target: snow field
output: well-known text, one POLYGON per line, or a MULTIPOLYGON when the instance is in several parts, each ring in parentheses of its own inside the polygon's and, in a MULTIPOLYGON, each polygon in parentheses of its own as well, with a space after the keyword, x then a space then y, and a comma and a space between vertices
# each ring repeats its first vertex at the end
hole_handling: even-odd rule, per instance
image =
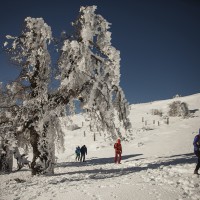
POLYGON ((80 128, 73 131, 67 130, 68 125, 63 123, 63 128, 66 132, 65 145, 66 149, 64 153, 57 153, 57 162, 55 170, 55 175, 51 176, 45 175, 32 177, 29 168, 24 168, 20 171, 9 174, 0 175, 0 200, 62 200, 66 199, 73 200, 83 199, 92 200, 115 200, 119 199, 128 200, 196 200, 200 199, 200 180, 198 176, 193 174, 197 159, 193 154, 193 150, 192 141, 199 128, 200 110, 200 93, 186 97, 181 97, 177 99, 188 103, 189 109, 194 111, 193 116, 185 119, 178 117, 169 117, 169 125, 165 124, 165 119, 159 116, 150 114, 152 109, 162 109, 163 113, 166 114, 168 104, 174 99, 141 104, 136 104, 131 106, 130 118, 133 126, 133 131, 128 142, 122 141, 123 152, 121 165, 114 164, 114 151, 113 147, 114 141, 106 140, 98 134, 96 136, 96 141, 93 141, 93 134, 89 132, 88 123, 82 115, 74 116, 74 121, 80 128), (76 146, 87 145, 88 151, 85 163, 76 162, 74 152, 76 146), (153 120, 160 120, 160 125, 153 124, 153 120), (84 130, 87 135, 84 137, 84 130), (144 122, 141 121, 144 116, 144 122), (144 124, 146 119, 147 125, 144 124))

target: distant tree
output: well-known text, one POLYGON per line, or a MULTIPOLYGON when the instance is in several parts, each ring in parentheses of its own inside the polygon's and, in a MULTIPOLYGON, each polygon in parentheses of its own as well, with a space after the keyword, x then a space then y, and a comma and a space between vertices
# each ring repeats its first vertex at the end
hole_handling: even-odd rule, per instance
MULTIPOLYGON (((127 117, 129 113, 129 107, 122 90, 119 85, 120 74, 119 70, 120 66, 120 53, 111 44, 111 34, 108 30, 110 24, 100 15, 95 14, 96 6, 91 6, 87 7, 81 7, 79 17, 73 24, 76 33, 69 38, 63 37, 60 45, 59 57, 57 65, 58 69, 56 77, 60 82, 59 87, 55 90, 50 90, 52 70, 51 57, 48 49, 48 45, 52 40, 51 28, 46 24, 42 18, 26 18, 24 28, 21 35, 17 37, 7 36, 12 42, 5 42, 6 49, 10 56, 13 63, 21 67, 21 73, 15 82, 18 86, 18 90, 23 89, 23 92, 15 103, 16 106, 20 112, 20 119, 15 129, 18 130, 15 134, 20 143, 20 136, 27 139, 27 143, 31 144, 33 151, 33 159, 31 165, 33 175, 41 173, 54 173, 55 155, 55 141, 62 142, 57 144, 63 149, 63 133, 59 121, 59 117, 63 115, 63 111, 67 108, 72 114, 74 107, 74 100, 80 100, 82 108, 86 110, 91 119, 91 125, 100 131, 106 131, 111 134, 112 138, 121 137, 121 134, 117 130, 116 123, 120 122, 126 130, 130 130, 130 123, 127 117)), ((16 118, 11 119, 16 122, 16 118)))
POLYGON ((182 102, 181 105, 182 117, 189 117, 190 116, 190 112, 188 106, 188 104, 184 102, 182 102))
POLYGON ((178 94, 177 94, 174 96, 172 97, 174 98, 178 98, 182 96, 178 94))
POLYGON ((172 102, 170 105, 169 103, 169 108, 168 115, 171 116, 175 117, 176 116, 186 117, 189 116, 190 113, 188 107, 187 103, 179 101, 176 101, 172 102))

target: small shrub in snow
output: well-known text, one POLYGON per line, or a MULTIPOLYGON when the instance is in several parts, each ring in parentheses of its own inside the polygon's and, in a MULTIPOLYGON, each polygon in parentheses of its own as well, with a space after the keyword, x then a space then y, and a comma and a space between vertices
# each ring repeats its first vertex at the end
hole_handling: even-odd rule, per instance
POLYGON ((182 96, 178 94, 177 94, 174 96, 172 97, 174 98, 178 98, 182 96))
POLYGON ((139 142, 138 145, 138 147, 143 146, 145 144, 143 142, 139 142))
POLYGON ((157 115, 162 116, 163 114, 161 110, 156 109, 152 109, 151 111, 152 115, 157 115))
POLYGON ((144 131, 148 131, 153 130, 151 127, 145 126, 147 127, 142 127, 143 132, 144 131))
POLYGON ((73 131, 81 128, 77 125, 75 124, 72 125, 68 126, 67 129, 73 131))
POLYGON ((190 113, 188 107, 187 103, 179 101, 176 101, 172 102, 170 105, 169 103, 169 108, 168 115, 173 117, 177 116, 180 117, 184 117, 184 118, 189 116, 190 113))

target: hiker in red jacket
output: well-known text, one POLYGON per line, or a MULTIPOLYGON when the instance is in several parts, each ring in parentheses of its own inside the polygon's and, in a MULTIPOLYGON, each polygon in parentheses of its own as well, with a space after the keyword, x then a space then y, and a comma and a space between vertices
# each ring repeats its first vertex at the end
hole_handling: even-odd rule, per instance
POLYGON ((120 139, 119 138, 115 144, 114 143, 115 155, 115 163, 121 164, 121 160, 122 148, 120 139))

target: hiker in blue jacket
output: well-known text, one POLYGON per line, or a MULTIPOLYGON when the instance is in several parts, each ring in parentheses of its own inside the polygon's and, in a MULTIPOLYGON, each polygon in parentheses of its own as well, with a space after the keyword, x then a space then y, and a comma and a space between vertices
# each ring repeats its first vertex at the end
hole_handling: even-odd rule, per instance
POLYGON ((194 174, 198 174, 199 175, 198 171, 200 167, 200 128, 199 130, 199 134, 195 136, 193 143, 194 147, 194 154, 197 156, 198 160, 196 167, 194 171, 194 174))
POLYGON ((80 156, 81 150, 80 152, 80 147, 78 145, 78 148, 77 146, 75 151, 76 157, 76 162, 78 160, 79 162, 80 158, 80 156))

